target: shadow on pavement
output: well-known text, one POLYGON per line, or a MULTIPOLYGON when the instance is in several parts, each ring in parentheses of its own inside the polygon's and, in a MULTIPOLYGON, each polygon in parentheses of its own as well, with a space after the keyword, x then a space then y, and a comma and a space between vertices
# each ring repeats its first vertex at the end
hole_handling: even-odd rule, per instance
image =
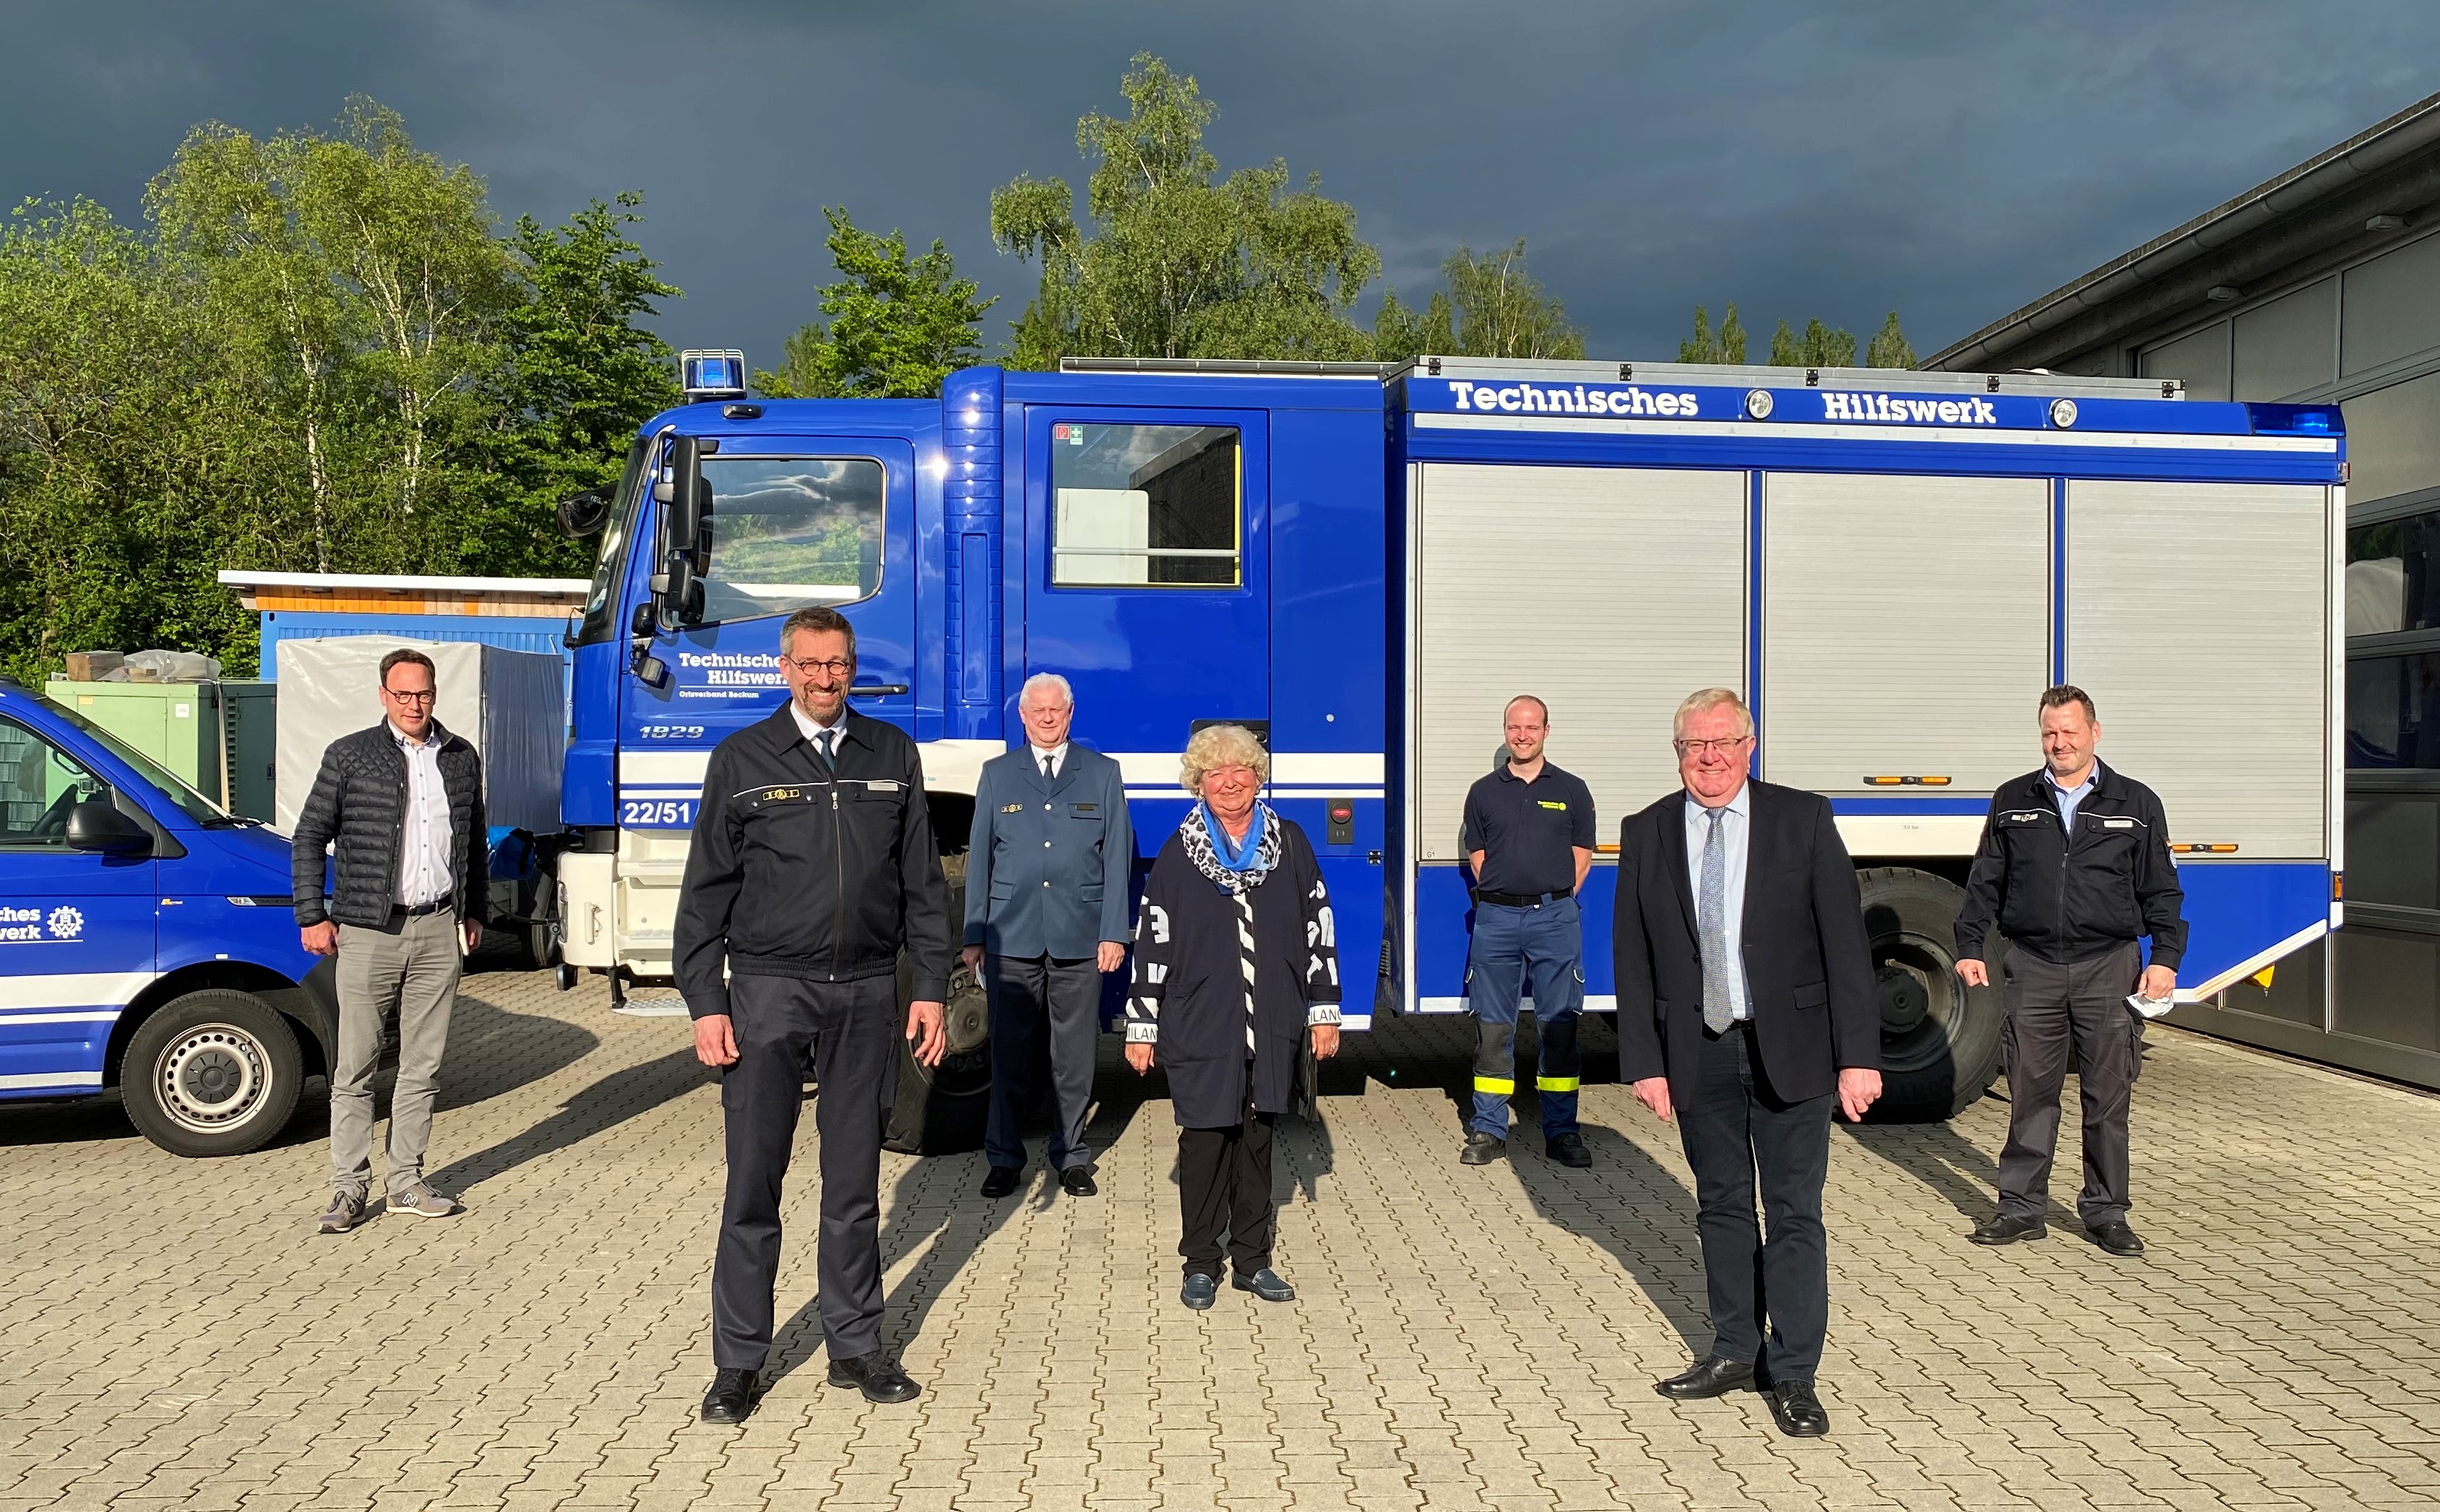
MULTIPOLYGON (((440 1077, 439 1111, 466 1107, 508 1093, 564 1070, 599 1046, 599 1037, 578 1024, 555 1017, 510 1013, 484 998, 484 980, 476 976, 461 986, 451 1016, 449 1041, 440 1077)), ((386 1100, 389 1077, 385 1072, 382 1090, 386 1100)))
MULTIPOLYGON (((653 1060, 615 1072, 580 1090, 548 1117, 515 1135, 476 1153, 459 1158, 428 1178, 443 1191, 460 1192, 540 1158, 566 1149, 624 1121, 666 1103, 714 1078, 714 1074, 699 1063, 691 1043, 653 1060)), ((515 1084, 531 1079, 520 1075, 515 1084)))
POLYGON ((63 1102, 26 1101, 0 1105, 0 1147, 141 1138, 124 1110, 119 1094, 114 1090, 99 1096, 63 1102))
MULTIPOLYGON (((1963 1217, 1978 1224, 1997 1212, 1998 1160, 1946 1123, 1847 1125, 1834 1125, 1860 1147, 1913 1177, 1947 1201, 1963 1217)), ((2052 1184, 2065 1181, 2071 1190, 2081 1181, 2080 1153, 2071 1149, 2064 1130, 2052 1184)), ((2048 1222, 2079 1233, 2083 1225, 2071 1201, 2064 1203, 2054 1194, 2048 1204, 2048 1222)))

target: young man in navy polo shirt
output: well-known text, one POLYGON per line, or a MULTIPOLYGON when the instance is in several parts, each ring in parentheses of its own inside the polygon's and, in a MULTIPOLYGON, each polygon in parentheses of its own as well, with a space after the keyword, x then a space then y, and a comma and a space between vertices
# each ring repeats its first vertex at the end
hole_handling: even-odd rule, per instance
POLYGON ((1504 1155, 1515 1073, 1515 1035, 1522 993, 1530 985, 1537 1025, 1539 1053, 1536 1085, 1547 1154, 1564 1165, 1582 1168, 1592 1164, 1577 1122, 1580 1060, 1577 1033, 1583 992, 1581 920, 1576 897, 1594 857, 1595 818, 1591 796, 1584 781, 1547 761, 1548 708, 1538 698, 1520 694, 1503 711, 1506 760, 1472 786, 1465 800, 1462 845, 1475 879, 1475 922, 1468 972, 1469 1002, 1479 1027, 1472 1117, 1461 1162, 1480 1166, 1504 1155))

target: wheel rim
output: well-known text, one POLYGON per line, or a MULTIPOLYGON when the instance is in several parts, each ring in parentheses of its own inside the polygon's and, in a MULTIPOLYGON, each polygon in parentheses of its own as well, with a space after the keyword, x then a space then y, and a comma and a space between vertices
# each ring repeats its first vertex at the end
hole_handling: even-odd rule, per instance
POLYGON ((1963 987, 1954 974, 1952 952, 1931 937, 1903 932, 1874 939, 1872 946, 1882 1033, 1882 1069, 1885 1074, 1904 1074, 1929 1070, 1952 1062, 1951 1033, 1961 1014, 1963 987))
POLYGON ((966 1096, 986 1093, 991 1085, 992 1070, 988 1031, 988 998, 980 984, 961 964, 953 969, 947 1002, 944 1005, 944 1054, 938 1066, 921 1069, 931 1091, 939 1095, 966 1096))
POLYGON ((217 1133, 242 1124, 262 1105, 271 1091, 271 1063, 267 1048, 251 1034, 227 1023, 207 1023, 191 1028, 165 1048, 156 1059, 152 1082, 166 1115, 181 1129, 197 1133, 217 1133))

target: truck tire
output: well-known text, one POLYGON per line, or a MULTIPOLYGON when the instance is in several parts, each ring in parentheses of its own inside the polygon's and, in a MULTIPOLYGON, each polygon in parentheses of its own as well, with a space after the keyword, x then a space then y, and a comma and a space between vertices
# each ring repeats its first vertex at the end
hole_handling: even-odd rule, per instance
MULTIPOLYGON (((1964 902, 1964 890, 1943 878, 1910 868, 1873 868, 1858 873, 1881 1022, 1883 1094, 1869 1115, 1874 1122, 1932 1122, 1953 1117, 1984 1095, 1998 1075, 2004 1011, 1999 987, 1968 988, 1956 977, 1953 923, 1964 902)), ((2000 977, 1997 953, 1989 963, 1994 985, 2000 977)))
POLYGON ((161 1148, 184 1157, 242 1154, 263 1146, 284 1127, 296 1107, 303 1078, 301 1051, 293 1027, 276 1009, 249 992, 207 987, 174 999, 143 1022, 128 1041, 122 1070, 122 1094, 127 1112, 139 1130, 161 1148))
MULTIPOLYGON (((992 1075, 986 996, 981 983, 960 960, 954 965, 945 1005, 948 1047, 939 1066, 927 1068, 918 1063, 903 1035, 898 1038, 900 1065, 895 1096, 885 1131, 884 1147, 904 1153, 931 1156, 980 1148, 989 1107, 992 1075)), ((960 933, 964 911, 965 856, 944 857, 953 933, 960 933)), ((898 975, 898 1000, 902 1012, 912 1000, 912 961, 902 952, 898 975)))

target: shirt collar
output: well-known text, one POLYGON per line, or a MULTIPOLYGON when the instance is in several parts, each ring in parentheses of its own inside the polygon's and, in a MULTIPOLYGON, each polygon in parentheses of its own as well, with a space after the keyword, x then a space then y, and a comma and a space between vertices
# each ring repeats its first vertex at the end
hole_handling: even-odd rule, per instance
POLYGON ((2079 796, 2090 792, 2096 786, 2100 773, 2100 764, 2095 760, 2083 782, 2075 787, 2070 788, 2059 785, 2055 775, 2045 766, 2043 772, 2043 781, 2055 792, 2079 796))
POLYGON ((1038 769, 1046 756, 1062 765, 1069 745, 1068 741, 1064 740, 1052 747, 1044 748, 1028 741, 1027 746, 1029 757, 1038 769))
MULTIPOLYGON (((1735 795, 1723 807, 1730 812, 1749 821, 1752 785, 1750 779, 1741 784, 1735 795)), ((1685 800, 1690 815, 1706 811, 1706 808, 1688 789, 1685 792, 1685 800)))
POLYGON ((839 719, 828 725, 817 724, 804 712, 799 704, 792 698, 786 705, 802 738, 810 743, 824 730, 839 732, 843 737, 848 721, 848 710, 843 706, 839 719))
POLYGON ((437 720, 428 724, 426 736, 419 740, 407 735, 392 721, 386 719, 385 723, 391 737, 402 748, 417 746, 429 749, 438 745, 440 739, 440 731, 437 720))

